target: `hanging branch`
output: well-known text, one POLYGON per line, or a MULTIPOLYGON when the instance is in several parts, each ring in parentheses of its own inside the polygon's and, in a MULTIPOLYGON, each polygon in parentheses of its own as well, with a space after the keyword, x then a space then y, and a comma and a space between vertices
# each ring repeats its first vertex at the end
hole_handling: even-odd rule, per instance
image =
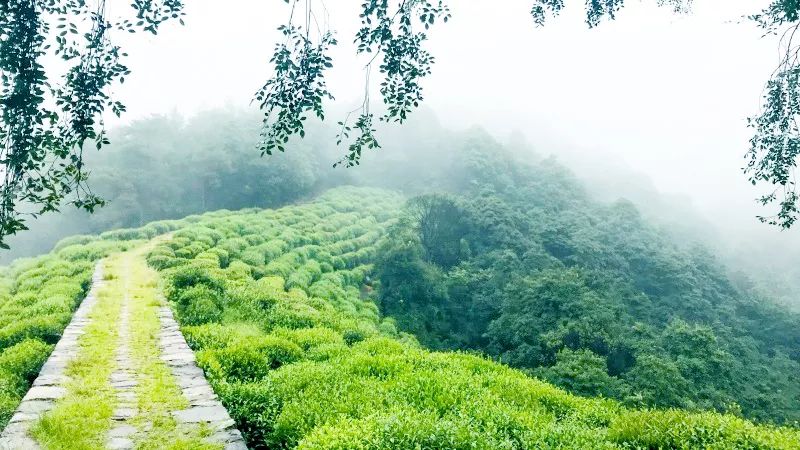
MULTIPOLYGON (((422 46, 427 37, 424 31, 415 31, 414 23, 427 30, 440 19, 446 22, 450 16, 449 10, 443 1, 404 0, 391 7, 388 0, 371 0, 363 3, 361 17, 362 25, 355 38, 358 54, 369 53, 374 55, 364 69, 366 74, 365 91, 362 104, 339 122, 340 131, 336 138, 338 145, 353 138, 349 143, 346 155, 333 166, 358 166, 364 149, 380 148, 375 135, 374 116, 370 109, 370 74, 373 63, 382 56, 379 71, 383 77, 379 87, 387 111, 379 120, 402 123, 423 100, 421 79, 430 75, 434 57, 422 46), (357 113, 355 122, 351 123, 350 118, 357 113)), ((255 98, 264 112, 261 154, 270 154, 275 150, 283 151, 291 135, 305 136, 304 122, 309 112, 324 121, 323 100, 334 98, 325 85, 325 70, 332 67, 332 61, 328 54, 330 46, 337 44, 329 30, 317 29, 320 38, 315 41, 308 35, 314 10, 311 0, 305 0, 305 27, 296 25, 292 19, 300 0, 290 0, 292 11, 288 23, 278 27, 285 38, 284 42, 277 45, 270 61, 275 73, 256 94, 255 98)))
POLYGON ((130 70, 119 61, 124 55, 119 47, 110 43, 109 32, 112 28, 130 31, 147 31, 155 33, 162 22, 182 15, 182 1, 135 0, 132 5, 137 20, 129 19, 113 25, 106 20, 106 1, 67 0, 57 1, 6 0, 0 3, 0 140, 0 162, 3 180, 0 192, 0 248, 8 248, 5 238, 27 228, 25 218, 56 210, 65 202, 91 212, 104 202, 87 187, 88 174, 83 163, 83 145, 91 140, 98 149, 108 142, 102 123, 102 115, 108 108, 117 115, 124 111, 124 105, 112 99, 107 92, 112 83, 122 82, 130 70), (62 77, 53 76, 40 61, 47 55, 58 57, 68 65, 62 77))

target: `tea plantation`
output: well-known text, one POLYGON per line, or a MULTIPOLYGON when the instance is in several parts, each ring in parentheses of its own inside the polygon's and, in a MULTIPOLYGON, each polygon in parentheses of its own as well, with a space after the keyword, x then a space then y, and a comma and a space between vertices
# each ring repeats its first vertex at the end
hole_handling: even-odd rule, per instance
POLYGON ((428 351, 411 335, 399 331, 392 318, 381 316, 376 301, 380 285, 373 277, 380 242, 397 221, 405 199, 397 194, 375 189, 345 187, 331 190, 311 202, 274 210, 221 211, 92 237, 76 237, 63 242, 48 256, 17 262, 3 271, 0 297, 0 411, 4 425, 26 392, 86 292, 94 263, 106 256, 143 245, 157 235, 163 237, 145 255, 148 265, 159 272, 161 288, 202 370, 251 449, 519 449, 552 448, 800 449, 800 432, 796 428, 756 424, 733 415, 673 409, 632 409, 612 399, 579 397, 477 354, 428 351))

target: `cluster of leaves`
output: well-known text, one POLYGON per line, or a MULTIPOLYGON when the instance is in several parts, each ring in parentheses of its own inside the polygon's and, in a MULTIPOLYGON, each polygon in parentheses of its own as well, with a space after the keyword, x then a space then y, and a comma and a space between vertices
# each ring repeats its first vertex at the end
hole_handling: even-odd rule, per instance
POLYGON ((757 199, 763 206, 778 202, 779 210, 774 216, 759 216, 760 221, 786 229, 791 227, 798 218, 798 196, 795 175, 800 137, 800 130, 797 125, 797 116, 800 111, 800 87, 798 83, 800 71, 799 47, 793 40, 799 26, 798 17, 800 7, 796 2, 776 1, 763 11, 749 17, 769 34, 776 34, 784 27, 780 43, 783 58, 767 83, 763 95, 761 113, 748 119, 749 126, 755 130, 750 142, 750 148, 746 156, 747 164, 744 170, 753 185, 765 183, 773 187, 771 191, 757 199))
POLYGON ((121 61, 124 54, 119 47, 111 42, 109 34, 112 29, 136 30, 142 29, 154 32, 163 21, 181 15, 182 2, 175 0, 165 2, 137 1, 133 4, 138 20, 113 23, 106 18, 105 0, 91 2, 70 0, 38 2, 11 0, 0 4, 0 34, 4 38, 0 50, 0 163, 3 167, 3 182, 0 188, 0 247, 7 248, 5 237, 27 228, 25 217, 57 210, 66 198, 75 206, 91 212, 104 202, 86 187, 87 174, 83 160, 84 143, 93 142, 98 149, 108 142, 101 123, 101 115, 107 108, 119 115, 125 107, 107 95, 107 88, 114 83, 123 81, 129 70, 121 61), (43 61, 47 56, 59 57, 67 67, 63 76, 56 77, 54 67, 45 68, 43 61))
MULTIPOLYGON (((412 110, 418 107, 423 98, 421 80, 430 74, 435 59, 423 46, 427 36, 426 31, 439 20, 446 22, 450 17, 449 7, 442 1, 406 1, 368 0, 361 5, 361 27, 354 37, 358 54, 373 54, 365 69, 366 77, 365 94, 362 105, 340 122, 341 130, 337 137, 337 145, 357 135, 348 145, 348 152, 335 165, 355 166, 359 164, 363 150, 380 148, 372 123, 376 118, 370 110, 370 71, 375 60, 380 57, 379 71, 382 76, 380 91, 387 111, 379 118, 384 121, 404 122, 412 110), (355 111, 359 114, 352 125, 350 118, 355 111)), ((324 120, 323 100, 334 98, 325 85, 324 71, 332 66, 332 59, 328 56, 330 47, 337 43, 331 32, 315 21, 318 37, 312 36, 312 6, 305 2, 305 26, 294 25, 294 16, 300 0, 286 0, 292 7, 288 23, 278 27, 286 40, 276 46, 271 62, 274 67, 274 74, 256 94, 256 98, 265 114, 261 148, 262 154, 271 154, 273 150, 285 151, 285 145, 293 135, 305 136, 304 123, 309 112, 324 120)))
POLYGON ((477 134, 461 142, 457 164, 448 166, 450 195, 423 196, 413 200, 379 251, 378 275, 381 311, 396 318, 402 330, 414 333, 424 345, 440 349, 476 349, 581 394, 614 397, 633 405, 741 411, 748 418, 790 424, 800 420, 800 390, 792 378, 800 369, 800 317, 751 292, 735 287, 722 266, 703 248, 677 246, 668 235, 647 224, 632 204, 622 201, 607 206, 594 201, 559 166, 548 160, 530 166, 516 161, 491 139, 477 134))
POLYGON ((286 40, 276 45, 275 51, 270 61, 274 66, 274 74, 256 94, 256 98, 265 114, 263 121, 262 141, 260 145, 262 155, 271 154, 275 149, 283 152, 290 137, 294 135, 305 136, 304 122, 309 111, 314 113, 319 119, 324 120, 323 100, 333 98, 326 85, 323 72, 332 66, 332 59, 328 54, 331 46, 336 45, 337 41, 330 32, 325 32, 318 42, 313 43, 309 35, 308 23, 305 30, 291 23, 278 28, 286 40))
MULTIPOLYGON (((598 26, 604 19, 613 20, 616 18, 616 14, 622 9, 625 3, 624 0, 588 0, 585 5, 586 19, 587 25, 591 28, 598 26)), ((565 6, 564 0, 536 0, 530 12, 537 26, 543 26, 549 18, 557 16, 565 6)), ((672 8, 675 13, 685 13, 689 11, 692 0, 656 0, 656 4, 662 7, 666 6, 672 8)))
MULTIPOLYGON (((409 115, 423 100, 422 78, 430 75, 435 58, 422 46, 427 38, 426 31, 439 20, 446 23, 450 17, 449 7, 441 0, 437 2, 423 1, 402 1, 393 9, 386 0, 371 0, 362 4, 361 27, 356 34, 357 53, 374 54, 366 68, 367 76, 364 101, 355 127, 360 135, 349 145, 347 155, 336 164, 350 167, 358 165, 363 149, 380 148, 371 125, 374 117, 369 104, 369 74, 377 56, 384 55, 378 69, 383 78, 379 85, 386 111, 379 120, 403 123, 409 115), (414 23, 423 27, 425 31, 415 30, 414 23)), ((349 138, 346 118, 342 125, 347 132, 340 134, 339 140, 349 138)))
POLYGON ((458 353, 436 353, 422 349, 411 336, 398 333, 392 319, 380 318, 371 293, 370 268, 362 263, 377 259, 376 246, 400 213, 400 198, 384 191, 339 187, 309 204, 275 210, 209 214, 175 234, 171 240, 155 248, 148 258, 167 281, 167 296, 176 306, 182 330, 210 381, 246 438, 249 448, 351 449, 436 448, 522 449, 555 446, 562 448, 680 448, 703 447, 732 448, 792 448, 798 438, 797 430, 760 426, 729 415, 689 413, 675 410, 660 412, 628 410, 615 401, 580 398, 484 358, 458 353), (192 303, 214 306, 197 316, 191 308, 192 303))

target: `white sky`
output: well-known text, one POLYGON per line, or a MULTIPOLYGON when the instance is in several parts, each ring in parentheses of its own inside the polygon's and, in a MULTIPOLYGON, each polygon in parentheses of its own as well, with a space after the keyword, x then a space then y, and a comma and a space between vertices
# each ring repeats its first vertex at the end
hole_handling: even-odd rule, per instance
MULTIPOLYGON (((689 195, 697 207, 711 215, 724 215, 732 228, 755 226, 755 191, 740 172, 750 133, 744 119, 757 112, 760 93, 778 58, 775 39, 760 39, 760 32, 752 23, 737 23, 742 15, 759 11, 765 0, 696 0, 692 15, 676 17, 669 9, 653 7, 655 0, 629 3, 616 20, 589 31, 583 21, 583 0, 567 0, 568 10, 541 30, 534 27, 529 14, 531 0, 449 0, 454 18, 447 24, 436 26, 431 37, 431 49, 437 59, 433 75, 425 82, 426 102, 447 126, 459 129, 478 124, 502 137, 516 128, 525 132, 541 154, 566 150, 587 165, 610 157, 648 175, 661 191, 689 195)), ((117 92, 130 109, 123 120, 176 110, 186 114, 227 104, 247 105, 254 92, 269 75, 268 60, 278 35, 273 29, 289 15, 284 0, 188 0, 186 27, 171 26, 156 38, 137 35, 124 40, 133 74, 117 92)), ((358 102, 364 79, 350 42, 358 24, 357 13, 361 0, 327 0, 331 27, 337 30, 340 43, 328 83, 344 108, 358 102)))

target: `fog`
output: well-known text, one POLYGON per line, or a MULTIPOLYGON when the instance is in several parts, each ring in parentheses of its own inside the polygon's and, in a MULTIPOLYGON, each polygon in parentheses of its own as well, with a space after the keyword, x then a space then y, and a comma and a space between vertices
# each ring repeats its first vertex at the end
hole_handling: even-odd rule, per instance
MULTIPOLYGON (((756 214, 769 215, 776 211, 759 207, 755 200, 763 191, 750 185, 741 170, 750 135, 745 119, 757 113, 762 89, 779 58, 777 40, 741 17, 765 6, 767 1, 695 1, 691 14, 679 15, 650 1, 629 3, 614 20, 589 30, 584 22, 582 2, 567 2, 567 8, 544 28, 536 29, 529 14, 530 1, 513 1, 502 7, 487 0, 450 2, 452 17, 448 24, 438 24, 429 32, 429 49, 437 58, 432 75, 423 81, 425 90, 424 117, 436 116, 445 128, 458 131, 479 125, 501 141, 523 138, 538 156, 553 155, 577 174, 600 200, 631 199, 649 216, 687 240, 696 235, 744 270, 773 271, 778 278, 795 279, 792 270, 800 244, 796 230, 783 232, 758 222, 756 214)), ((269 59, 279 36, 275 28, 287 20, 290 8, 283 1, 230 0, 222 9, 217 1, 197 0, 187 3, 185 26, 169 23, 155 36, 140 33, 113 36, 129 54, 126 63, 134 72, 113 92, 129 109, 121 118, 107 117, 112 132, 140 119, 163 114, 189 116, 223 107, 255 109, 251 97, 270 75, 269 59)), ((332 125, 348 110, 362 103, 366 58, 357 56, 351 40, 359 26, 359 2, 319 2, 312 2, 321 26, 335 30, 340 43, 333 51, 335 65, 326 78, 336 101, 328 103, 328 122, 332 125)), ((381 107, 375 74, 371 86, 373 107, 381 107)), ((22 234, 14 242, 38 239, 22 234)), ((380 160, 380 155, 370 152, 364 158, 380 160)), ((436 150, 447 153, 447 144, 436 150)))
MULTIPOLYGON (((661 192, 688 195, 697 208, 729 225, 750 228, 758 211, 753 200, 760 191, 753 189, 740 171, 750 135, 744 119, 757 112, 760 93, 778 58, 776 40, 761 37, 760 30, 740 18, 757 10, 759 1, 697 1, 691 14, 680 16, 646 2, 632 4, 623 9, 618 19, 590 31, 583 22, 580 2, 569 3, 565 12, 543 29, 535 28, 528 13, 528 2, 518 1, 499 9, 495 2, 472 1, 452 3, 453 20, 432 30, 430 47, 437 60, 433 75, 425 81, 426 103, 448 127, 458 129, 477 124, 501 137, 520 129, 541 154, 560 153, 565 159, 593 167, 609 163, 646 174, 661 192)), ((277 37, 274 28, 288 17, 285 3, 236 0, 224 9, 210 0, 189 2, 185 26, 172 25, 156 37, 137 35, 124 40, 133 74, 117 92, 130 109, 117 124, 152 114, 177 111, 185 115, 223 105, 246 105, 269 74, 268 60, 277 37)), ((364 85, 363 60, 356 58, 350 41, 357 26, 357 1, 334 7, 328 3, 329 22, 340 40, 329 82, 340 108, 359 104, 364 85)))
MULTIPOLYGON (((757 220, 778 210, 756 203, 768 186, 751 186, 742 170, 752 136, 747 117, 758 116, 762 93, 780 58, 778 37, 765 35, 747 16, 777 2, 787 15, 800 11, 800 0, 630 0, 614 19, 589 30, 583 7, 616 2, 566 0, 567 9, 538 29, 530 13, 533 1, 446 0, 453 17, 429 30, 426 48, 437 60, 423 82, 425 101, 403 124, 385 123, 378 68, 371 54, 357 55, 353 41, 368 0, 186 0, 185 25, 162 23, 157 35, 111 31, 132 71, 110 96, 127 106, 122 118, 103 113, 109 143, 98 152, 88 140, 74 166, 89 171, 88 186, 106 204, 92 213, 70 206, 25 222, 31 228, 8 238, 9 250, 0 254, 0 448, 8 429, 60 449, 107 445, 208 447, 215 438, 241 448, 573 448, 797 448, 800 434, 800 223, 785 232, 757 220), (252 97, 268 90, 266 105, 287 105, 287 94, 308 102, 308 88, 320 93, 311 63, 271 83, 271 59, 291 9, 313 24, 310 35, 331 28, 339 40, 324 81, 336 99, 325 103, 325 123, 309 112, 299 128, 294 117, 266 120, 252 97), (51 378, 52 356, 83 333, 66 362, 69 384, 33 381, 39 371, 51 378), (46 416, 29 418, 25 405, 42 388, 60 390, 46 416), (354 124, 367 95, 380 149, 354 124), (137 380, 133 404, 124 395, 117 375, 137 380), (657 3, 691 2, 694 10, 682 15, 657 3), (354 152, 361 158, 356 167, 335 167, 354 152), (354 129, 337 144, 346 116, 354 129), (208 409, 217 420, 197 425, 208 409), (276 154, 258 157, 264 146, 276 154)), ((83 135, 83 122, 60 119, 65 139, 83 135)), ((32 141, 59 144, 62 139, 24 140, 17 131, 6 141, 29 150, 32 141)), ((131 8, 128 2, 108 2, 108 19, 131 8)), ((388 105, 402 104, 414 90, 399 88, 388 105)), ((27 9, 18 7, 13 23, 27 23, 27 9)), ((415 45, 392 39, 389 52, 415 45)), ((419 2, 390 0, 390 8, 419 2)), ((28 191, 49 194, 31 182, 28 191)), ((64 105, 68 120, 78 111, 64 105)))
MULTIPOLYGON (((587 180, 616 185, 609 195, 635 198, 643 180, 664 194, 680 197, 718 227, 734 248, 751 243, 754 237, 770 243, 770 253, 797 241, 795 232, 780 232, 757 221, 755 215, 770 215, 775 211, 761 208, 753 200, 763 192, 749 184, 741 171, 750 135, 745 119, 758 111, 760 93, 779 56, 775 37, 762 37, 760 29, 741 17, 757 11, 768 2, 744 0, 696 1, 690 14, 677 15, 650 2, 630 3, 615 20, 590 31, 583 21, 583 4, 569 1, 563 14, 538 30, 529 15, 529 1, 514 1, 501 8, 489 1, 450 2, 453 15, 449 23, 433 27, 428 46, 437 58, 433 75, 425 80, 426 107, 432 109, 446 127, 457 130, 479 124, 501 139, 516 131, 522 132, 539 154, 554 154, 587 180), (624 182, 636 173, 637 183, 624 182)), ((280 1, 232 0, 222 9, 217 1, 197 0, 187 4, 186 26, 171 25, 157 36, 122 36, 133 73, 117 93, 127 104, 129 112, 111 123, 112 127, 154 114, 176 112, 186 115, 226 105, 248 105, 255 91, 269 77, 269 58, 278 36, 275 28, 288 17, 288 6, 280 1)), ((360 104, 364 86, 363 58, 356 57, 351 41, 357 27, 359 2, 327 2, 327 25, 336 32, 340 42, 334 51, 335 65, 327 79, 336 100, 330 106, 339 112, 360 104)), ((373 95, 373 103, 380 104, 379 95, 373 95)))

